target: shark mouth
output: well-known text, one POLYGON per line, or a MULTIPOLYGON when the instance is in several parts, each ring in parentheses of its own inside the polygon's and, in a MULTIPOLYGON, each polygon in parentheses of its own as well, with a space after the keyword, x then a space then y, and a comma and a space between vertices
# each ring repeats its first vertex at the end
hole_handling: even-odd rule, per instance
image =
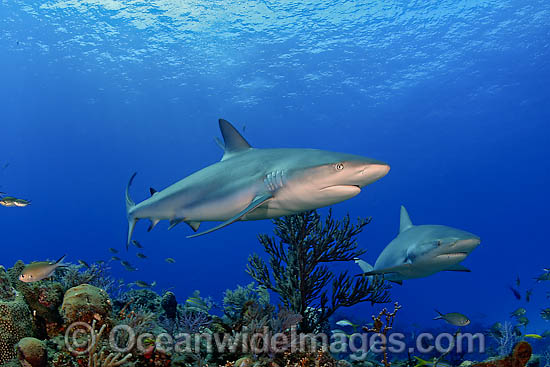
POLYGON ((465 252, 457 252, 453 253, 446 253, 436 256, 439 258, 444 258, 448 259, 455 258, 465 258, 468 254, 465 252))
POLYGON ((320 191, 326 190, 337 189, 347 189, 351 188, 361 190, 361 187, 358 185, 330 185, 332 186, 327 186, 323 188, 320 189, 320 191))

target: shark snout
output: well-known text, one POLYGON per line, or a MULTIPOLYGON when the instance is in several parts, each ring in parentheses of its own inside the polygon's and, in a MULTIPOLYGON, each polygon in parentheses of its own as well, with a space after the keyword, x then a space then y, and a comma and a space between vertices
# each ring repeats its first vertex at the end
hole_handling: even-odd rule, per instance
POLYGON ((451 247, 453 252, 461 252, 468 253, 475 249, 480 243, 480 238, 478 237, 472 237, 470 238, 464 239, 456 241, 451 247))
POLYGON ((389 172, 390 168, 389 164, 381 163, 374 164, 369 164, 363 169, 361 173, 364 179, 366 179, 366 185, 374 182, 385 176, 389 172))

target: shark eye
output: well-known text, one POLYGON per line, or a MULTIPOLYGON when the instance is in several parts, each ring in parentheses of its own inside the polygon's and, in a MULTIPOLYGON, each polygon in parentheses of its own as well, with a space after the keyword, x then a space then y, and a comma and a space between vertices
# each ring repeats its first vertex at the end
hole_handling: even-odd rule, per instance
POLYGON ((339 163, 335 165, 336 170, 340 171, 344 169, 344 165, 343 163, 339 163))

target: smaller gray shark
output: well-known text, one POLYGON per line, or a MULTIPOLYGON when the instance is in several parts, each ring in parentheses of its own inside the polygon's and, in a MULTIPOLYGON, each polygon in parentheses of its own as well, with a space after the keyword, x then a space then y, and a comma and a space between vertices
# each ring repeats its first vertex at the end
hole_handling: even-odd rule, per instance
POLYGON ((374 267, 362 260, 356 258, 355 262, 361 267, 365 276, 382 275, 386 280, 401 283, 406 279, 426 277, 441 271, 456 271, 469 272, 470 270, 459 264, 480 244, 480 238, 473 234, 447 226, 439 225, 413 225, 404 206, 401 206, 400 227, 398 236, 389 243, 376 260, 374 267))

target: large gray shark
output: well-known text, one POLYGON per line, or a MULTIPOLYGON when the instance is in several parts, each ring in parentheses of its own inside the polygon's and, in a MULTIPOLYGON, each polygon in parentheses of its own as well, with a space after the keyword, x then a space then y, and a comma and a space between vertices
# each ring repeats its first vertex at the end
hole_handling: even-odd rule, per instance
POLYGON ((376 260, 374 267, 362 260, 356 258, 356 263, 360 266, 366 276, 377 275, 383 275, 384 279, 400 283, 404 280, 409 279, 425 277, 441 271, 471 271, 460 264, 480 243, 480 238, 473 234, 447 226, 439 225, 413 225, 405 208, 401 206, 399 235, 389 243, 376 260))
POLYGON ((147 218, 151 220, 150 230, 161 220, 170 220, 170 229, 182 222, 189 224, 193 230, 197 231, 201 221, 221 221, 222 223, 204 232, 187 237, 193 237, 211 232, 240 220, 260 220, 298 213, 334 204, 356 196, 363 187, 385 176, 390 168, 387 163, 355 155, 311 149, 254 149, 227 120, 219 119, 219 126, 224 140, 221 144, 225 150, 221 161, 206 167, 158 192, 151 188, 151 197, 136 205, 128 195, 135 173, 130 180, 126 189, 126 203, 129 226, 128 239, 129 244, 136 222, 140 219, 147 218))

